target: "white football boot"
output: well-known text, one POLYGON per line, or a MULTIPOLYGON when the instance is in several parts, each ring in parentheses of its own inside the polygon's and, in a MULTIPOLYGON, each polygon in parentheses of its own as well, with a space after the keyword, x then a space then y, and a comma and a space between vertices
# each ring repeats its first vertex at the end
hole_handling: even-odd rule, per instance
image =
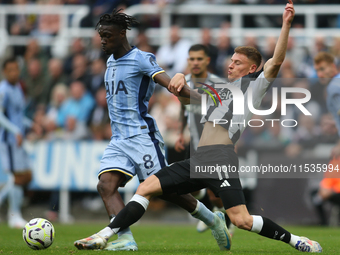
POLYGON ((137 243, 135 241, 132 235, 130 234, 124 234, 120 236, 119 236, 117 240, 113 241, 108 243, 104 249, 104 250, 117 251, 137 251, 138 249, 137 243))
POLYGON ((311 240, 305 237, 300 237, 300 240, 298 240, 295 246, 295 250, 296 249, 303 252, 317 253, 321 253, 322 252, 322 248, 318 242, 314 241, 311 240))
POLYGON ((103 237, 98 234, 95 234, 91 236, 74 242, 75 247, 80 250, 96 250, 105 248, 106 244, 107 244, 108 238, 103 237))
POLYGON ((20 214, 12 213, 8 213, 8 224, 10 228, 23 229, 27 223, 27 221, 23 219, 21 215, 20 214))
POLYGON ((225 218, 224 213, 223 213, 219 211, 213 213, 215 214, 215 220, 214 218, 215 224, 211 227, 212 233, 212 234, 216 240, 220 250, 230 250, 231 246, 231 237, 225 223, 225 218))

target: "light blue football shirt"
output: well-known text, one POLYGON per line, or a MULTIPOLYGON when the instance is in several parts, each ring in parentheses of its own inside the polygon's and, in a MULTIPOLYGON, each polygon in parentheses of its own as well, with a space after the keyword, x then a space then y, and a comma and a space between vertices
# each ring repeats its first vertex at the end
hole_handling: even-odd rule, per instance
POLYGON ((135 47, 120 58, 116 60, 112 54, 107 61, 107 69, 105 75, 106 96, 108 107, 112 133, 112 137, 116 139, 122 139, 134 136, 140 134, 158 131, 157 125, 153 117, 147 112, 149 100, 153 93, 155 87, 154 76, 165 71, 156 63, 155 57, 152 53, 144 52, 135 47))
POLYGON ((339 136, 340 136, 340 74, 337 74, 331 81, 328 85, 327 88, 327 107, 329 111, 333 116, 334 120, 335 120, 339 136))
MULTIPOLYGON (((19 83, 12 85, 6 80, 0 81, 0 109, 10 122, 19 129, 21 134, 24 134, 25 127, 24 124, 24 118, 25 100, 23 92, 19 83)), ((10 130, 13 132, 10 132, 2 126, 0 124, 0 142, 4 142, 12 144, 12 143, 16 143, 16 139, 14 134, 15 130, 10 130)))

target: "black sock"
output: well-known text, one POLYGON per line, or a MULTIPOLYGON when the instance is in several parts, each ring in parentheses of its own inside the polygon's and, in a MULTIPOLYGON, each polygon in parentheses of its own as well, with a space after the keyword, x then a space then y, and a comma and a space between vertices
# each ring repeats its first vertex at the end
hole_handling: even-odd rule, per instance
POLYGON ((291 233, 286 230, 280 226, 269 219, 264 217, 262 217, 263 219, 263 226, 259 234, 268 238, 274 239, 276 240, 280 240, 288 244, 291 238, 291 233))
POLYGON ((140 219, 143 215, 145 211, 144 207, 139 203, 135 201, 130 201, 118 214, 114 219, 108 226, 109 227, 116 233, 120 232, 119 231, 119 230, 124 229, 128 227, 140 219))
POLYGON ((111 214, 109 217, 110 223, 111 221, 115 216, 116 218, 116 215, 115 214, 111 214))

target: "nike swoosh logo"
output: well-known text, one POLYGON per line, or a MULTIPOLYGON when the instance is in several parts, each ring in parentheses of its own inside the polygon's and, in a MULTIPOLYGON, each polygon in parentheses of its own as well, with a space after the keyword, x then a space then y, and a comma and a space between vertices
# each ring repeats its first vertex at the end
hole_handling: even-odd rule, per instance
POLYGON ((156 170, 151 170, 153 171, 147 172, 147 175, 149 175, 156 170))
POLYGON ((228 242, 227 246, 224 247, 229 250, 230 250, 231 246, 230 240, 228 235, 225 230, 223 230, 225 234, 227 237, 228 242))

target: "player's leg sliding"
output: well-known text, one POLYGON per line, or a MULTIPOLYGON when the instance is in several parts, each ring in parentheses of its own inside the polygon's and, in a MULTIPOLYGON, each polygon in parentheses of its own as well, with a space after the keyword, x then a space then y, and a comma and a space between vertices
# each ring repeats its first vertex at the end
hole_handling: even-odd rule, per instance
MULTIPOLYGON (((75 241, 74 245, 79 249, 110 249, 110 243, 107 247, 107 242, 109 238, 118 233, 121 229, 125 229, 136 222, 142 217, 146 210, 150 201, 143 196, 135 194, 128 204, 121 211, 107 227, 95 234, 87 238, 75 241)), ((194 217, 198 218, 206 222, 208 226, 212 229, 214 236, 220 248, 224 250, 230 249, 231 241, 227 228, 226 228, 223 214, 219 215, 220 212, 214 214, 209 211, 202 203, 198 203, 196 210, 192 213, 194 217)))
POLYGON ((318 253, 322 252, 322 248, 318 242, 310 240, 305 237, 300 237, 292 234, 286 230, 269 219, 261 216, 257 216, 253 215, 253 224, 250 231, 257 233, 262 236, 276 240, 280 240, 290 245, 296 249, 303 252, 309 252, 318 253))

